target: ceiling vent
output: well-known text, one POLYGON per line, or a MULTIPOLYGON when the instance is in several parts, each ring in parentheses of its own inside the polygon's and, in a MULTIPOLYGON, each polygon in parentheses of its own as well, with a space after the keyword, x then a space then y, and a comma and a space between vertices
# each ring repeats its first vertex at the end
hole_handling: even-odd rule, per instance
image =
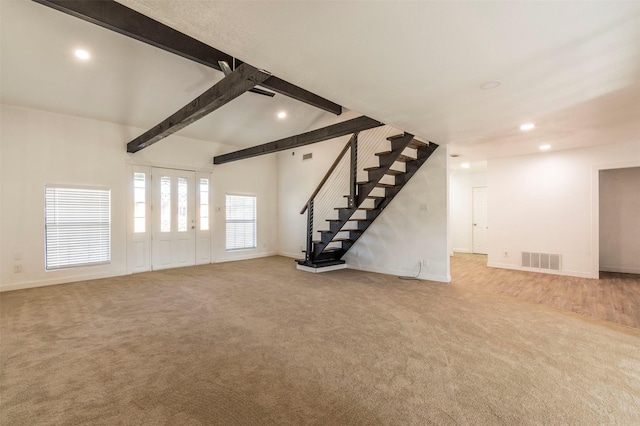
POLYGON ((461 157, 461 154, 456 153, 452 153, 451 155, 450 153, 450 157, 454 158, 461 157))
POLYGON ((306 160, 312 159, 312 153, 306 153, 308 154, 303 154, 303 161, 306 160))

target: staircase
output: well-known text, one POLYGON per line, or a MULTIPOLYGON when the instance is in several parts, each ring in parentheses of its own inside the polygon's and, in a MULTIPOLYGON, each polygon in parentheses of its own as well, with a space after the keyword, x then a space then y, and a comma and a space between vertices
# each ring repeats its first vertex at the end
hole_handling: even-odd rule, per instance
POLYGON ((341 154, 327 174, 328 176, 349 147, 351 152, 350 194, 344 196, 347 201, 347 207, 335 207, 338 213, 338 219, 327 219, 328 229, 316 231, 321 235, 319 240, 313 240, 314 206, 314 198, 326 180, 326 175, 301 213, 307 212, 307 248, 304 259, 295 260, 301 267, 324 268, 344 264, 343 256, 389 204, 416 172, 426 161, 439 145, 433 143, 418 141, 412 134, 405 133, 387 138, 390 142, 390 150, 376 153, 379 166, 364 168, 368 176, 366 181, 356 183, 357 170, 358 134, 354 134, 341 154), (405 170, 401 171, 392 166, 401 163, 405 163, 405 170))

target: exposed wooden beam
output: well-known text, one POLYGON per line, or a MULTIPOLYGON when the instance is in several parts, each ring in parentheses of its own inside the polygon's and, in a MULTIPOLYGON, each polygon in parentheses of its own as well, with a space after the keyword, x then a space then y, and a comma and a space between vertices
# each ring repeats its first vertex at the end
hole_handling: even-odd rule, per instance
POLYGON ((213 164, 221 164, 276 152, 311 144, 327 140, 381 126, 385 124, 365 116, 361 116, 353 119, 315 130, 264 144, 217 156, 213 160, 213 164))
POLYGON ((270 77, 270 75, 247 64, 243 64, 235 70, 191 102, 151 129, 127 144, 127 152, 133 153, 145 148, 192 123, 224 105, 270 77))
MULTIPOLYGON (((227 54, 136 11, 112 0, 32 0, 39 3, 108 29, 221 71, 218 61, 224 61, 230 64, 234 64, 234 58, 227 54)), ((276 92, 335 114, 341 114, 342 110, 341 106, 315 94, 273 76, 261 85, 276 92)), ((236 68, 243 62, 235 59, 236 68)))

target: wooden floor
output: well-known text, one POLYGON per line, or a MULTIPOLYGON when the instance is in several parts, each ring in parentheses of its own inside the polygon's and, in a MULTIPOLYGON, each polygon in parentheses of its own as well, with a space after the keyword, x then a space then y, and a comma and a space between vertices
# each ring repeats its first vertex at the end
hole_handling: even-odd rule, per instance
POLYGON ((486 266, 488 256, 456 253, 451 259, 452 285, 482 291, 509 296, 563 310, 577 313, 599 319, 637 328, 640 328, 640 275, 602 272, 599 280, 570 277, 547 274, 491 268, 486 266))

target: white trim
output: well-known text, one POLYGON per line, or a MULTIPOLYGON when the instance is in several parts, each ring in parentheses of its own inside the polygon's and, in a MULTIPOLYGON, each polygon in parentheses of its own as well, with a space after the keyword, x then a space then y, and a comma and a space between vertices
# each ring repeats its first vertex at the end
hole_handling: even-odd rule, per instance
POLYGON ((340 264, 322 267, 317 268, 305 266, 303 265, 297 264, 296 269, 299 270, 311 273, 321 273, 328 272, 336 270, 347 269, 347 265, 345 264, 340 264))
POLYGON ((288 252, 284 252, 280 251, 277 254, 277 255, 294 259, 300 259, 304 258, 304 253, 301 252, 297 254, 288 252))
POLYGON ((83 281, 117 277, 127 275, 128 275, 125 269, 118 272, 109 272, 76 276, 50 279, 4 285, 0 286, 0 292, 19 290, 33 288, 78 282, 83 281))
POLYGON ((600 271, 603 272, 628 273, 626 274, 640 274, 640 268, 627 267, 623 266, 600 266, 600 271))
POLYGON ((464 248, 453 248, 452 254, 453 253, 472 253, 472 250, 464 248))
MULTIPOLYGON (((273 256, 279 255, 277 252, 267 252, 265 253, 261 253, 251 254, 243 256, 231 257, 224 257, 212 260, 212 263, 219 263, 235 261, 244 260, 248 260, 273 256)), ((227 253, 234 253, 234 251, 230 251, 232 252, 227 253)), ((255 248, 250 250, 256 250, 255 248)))
POLYGON ((598 279, 598 276, 594 277, 590 272, 570 271, 554 271, 535 268, 530 268, 524 267, 517 265, 504 263, 494 262, 488 262, 487 267, 515 270, 527 272, 539 273, 553 275, 570 276, 582 278, 593 279, 598 279))
MULTIPOLYGON (((401 276, 413 276, 413 273, 409 272, 409 273, 405 270, 388 269, 372 266, 358 265, 347 263, 348 268, 351 269, 377 273, 388 275, 401 276)), ((428 274, 423 272, 415 279, 422 280, 433 281, 447 283, 451 282, 451 275, 442 275, 428 274)))

